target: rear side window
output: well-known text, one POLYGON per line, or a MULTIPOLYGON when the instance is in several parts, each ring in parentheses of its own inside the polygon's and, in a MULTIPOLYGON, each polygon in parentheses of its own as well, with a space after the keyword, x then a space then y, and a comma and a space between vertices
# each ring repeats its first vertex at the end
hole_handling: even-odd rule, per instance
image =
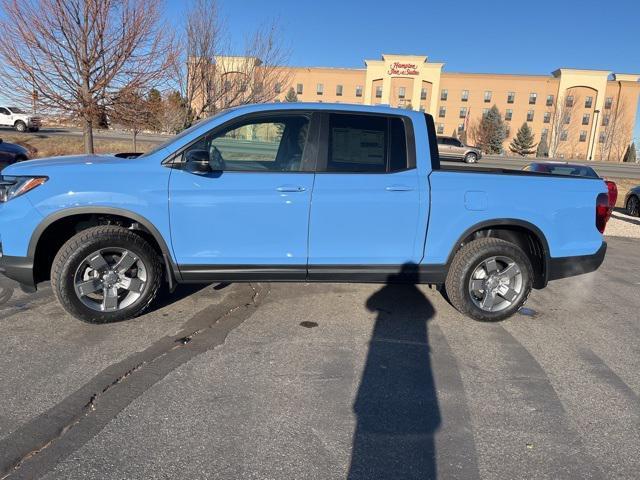
POLYGON ((327 163, 326 172, 358 173, 381 173, 407 170, 407 142, 404 122, 399 118, 367 115, 331 114, 329 122, 327 163))

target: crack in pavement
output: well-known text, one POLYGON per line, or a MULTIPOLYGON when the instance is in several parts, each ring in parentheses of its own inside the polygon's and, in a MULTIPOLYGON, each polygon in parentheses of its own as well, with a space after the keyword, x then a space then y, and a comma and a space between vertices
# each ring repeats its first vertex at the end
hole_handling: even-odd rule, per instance
POLYGON ((121 362, 107 367, 77 391, 0 441, 0 479, 33 478, 41 476, 96 435, 129 404, 174 370, 199 355, 224 343, 228 334, 253 314, 269 291, 268 287, 260 284, 237 284, 223 302, 206 307, 190 318, 175 336, 162 338, 143 351, 131 355, 121 362))

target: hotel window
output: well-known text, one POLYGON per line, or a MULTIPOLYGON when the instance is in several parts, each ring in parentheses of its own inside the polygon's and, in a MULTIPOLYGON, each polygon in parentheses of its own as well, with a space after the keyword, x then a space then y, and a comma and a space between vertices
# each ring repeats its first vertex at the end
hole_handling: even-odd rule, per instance
POLYGON ((591 108, 593 103, 593 97, 591 96, 587 96, 585 100, 585 108, 591 108))
POLYGON ((537 93, 533 92, 531 92, 529 96, 529 104, 536 104, 537 98, 537 93))
POLYGON ((442 101, 446 101, 448 97, 448 91, 447 89, 443 89, 442 91, 441 89, 441 93, 440 100, 442 101))
POLYGON ((420 99, 422 100, 426 100, 427 98, 427 89, 423 87, 421 90, 420 99))
POLYGON ((440 106, 439 108, 439 112, 438 114, 439 118, 444 118, 446 115, 446 107, 444 106, 440 106))
POLYGON ((582 125, 588 125, 590 121, 590 114, 588 113, 584 114, 583 113, 582 121, 582 125))
POLYGON ((550 123, 550 112, 546 111, 543 115, 543 123, 550 123))
POLYGON ((570 124, 571 119, 571 115, 568 113, 567 113, 564 118, 564 124, 570 124))
POLYGON ((444 133, 444 125, 443 123, 439 123, 437 126, 437 133, 440 134, 444 133))
POLYGON ((231 90, 231 82, 229 80, 225 80, 223 85, 224 91, 228 91, 231 90))
POLYGON ((532 110, 528 110, 526 120, 530 122, 533 121, 534 117, 534 111, 532 110))
POLYGON ((281 83, 277 82, 276 84, 275 82, 274 90, 276 94, 282 93, 281 92, 281 87, 282 89, 281 83))
POLYGON ((546 102, 546 106, 553 106, 554 100, 554 95, 547 95, 546 102))
POLYGON ((460 132, 464 131, 464 123, 460 123, 459 125, 458 123, 457 131, 460 132))
POLYGON ((376 98, 381 98, 382 96, 382 86, 376 86, 375 95, 376 98))
POLYGON ((298 83, 296 87, 296 92, 298 95, 303 94, 303 84, 299 83, 298 83))
POLYGON ((505 120, 509 121, 512 120, 513 109, 506 109, 505 114, 505 120))
POLYGON ((484 101, 485 103, 489 103, 491 100, 492 96, 492 92, 490 91, 485 91, 484 94, 484 101))
POLYGON ((515 92, 508 92, 507 101, 507 103, 512 104, 514 103, 515 99, 515 92))
POLYGON ((510 129, 510 125, 508 124, 506 125, 505 126, 505 133, 506 137, 509 137, 510 135, 511 130, 510 129))
POLYGON ((466 118, 467 112, 467 107, 461 107, 459 113, 459 118, 466 118))
POLYGON ((398 96, 399 99, 404 99, 406 95, 406 88, 404 87, 399 87, 399 91, 398 96))
POLYGON ((610 115, 611 114, 604 114, 602 118, 602 126, 607 126, 609 125, 610 115))
POLYGON ((606 136, 605 132, 600 132, 599 137, 599 143, 604 143, 606 138, 606 136))
POLYGON ((568 134, 567 130, 562 130, 560 134, 560 140, 562 141, 566 141, 568 136, 568 134))
POLYGON ((604 108, 607 109, 611 109, 612 105, 613 97, 606 97, 605 102, 604 108))
POLYGON ((355 87, 357 88, 356 89, 355 93, 356 97, 362 97, 363 89, 363 87, 359 85, 355 87))
POLYGON ((343 94, 343 85, 337 85, 336 88, 336 96, 342 96, 343 94))
POLYGON ((565 106, 569 108, 573 107, 574 102, 574 98, 573 95, 568 95, 566 98, 565 102, 565 106))
POLYGON ((419 111, 421 112, 425 112, 426 110, 424 106, 420 106, 419 111))
POLYGON ((545 139, 548 135, 548 131, 549 132, 548 128, 543 128, 541 134, 541 138, 545 137, 545 139))
POLYGON ((324 89, 323 84, 319 83, 317 85, 317 95, 323 95, 323 91, 324 89))
POLYGON ((586 130, 582 130, 580 131, 579 140, 581 142, 586 142, 587 135, 587 131, 586 130))
POLYGON ((465 102, 468 101, 469 93, 469 91, 467 90, 463 90, 461 94, 461 101, 465 102))
POLYGON ((486 116, 486 115, 489 111, 489 109, 487 108, 483 108, 482 111, 482 115, 483 117, 486 116))

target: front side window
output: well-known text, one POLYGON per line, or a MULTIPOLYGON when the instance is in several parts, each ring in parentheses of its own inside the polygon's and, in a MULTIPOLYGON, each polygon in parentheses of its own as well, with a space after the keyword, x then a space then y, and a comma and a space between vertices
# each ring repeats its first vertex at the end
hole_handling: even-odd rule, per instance
POLYGON ((404 123, 400 118, 345 114, 331 114, 329 125, 329 145, 326 172, 356 173, 383 173, 403 170, 407 170, 407 149, 405 128, 404 123))
POLYGON ((6 115, 10 115, 10 112, 6 109, 2 107, 0 107, 0 114, 6 115))
POLYGON ((182 156, 186 171, 192 171, 200 165, 207 163, 212 171, 289 172, 302 170, 302 160, 308 132, 309 118, 303 114, 278 117, 257 119, 236 124, 219 131, 209 133, 185 149, 182 156))

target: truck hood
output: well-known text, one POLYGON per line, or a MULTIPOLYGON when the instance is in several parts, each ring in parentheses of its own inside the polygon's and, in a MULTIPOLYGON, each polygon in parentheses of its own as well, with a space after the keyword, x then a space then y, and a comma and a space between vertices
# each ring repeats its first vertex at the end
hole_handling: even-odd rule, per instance
POLYGON ((97 169, 102 166, 107 166, 112 168, 123 167, 123 171, 131 162, 138 162, 140 160, 120 158, 113 155, 74 155, 72 156, 66 156, 38 159, 26 161, 14 164, 6 168, 2 171, 2 175, 10 176, 33 175, 48 175, 56 170, 72 168, 77 169, 97 169))

